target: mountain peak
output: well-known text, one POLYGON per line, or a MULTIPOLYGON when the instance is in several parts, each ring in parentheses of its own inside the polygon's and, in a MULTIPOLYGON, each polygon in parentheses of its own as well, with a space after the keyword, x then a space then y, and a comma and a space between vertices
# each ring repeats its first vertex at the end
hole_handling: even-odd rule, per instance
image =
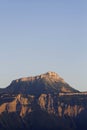
POLYGON ((50 71, 49 71, 46 73, 39 76, 42 78, 49 79, 54 81, 55 83, 55 81, 59 82, 60 81, 64 83, 65 83, 64 79, 60 77, 57 73, 50 71))
POLYGON ((50 71, 49 70, 46 74, 46 75, 53 76, 58 76, 58 74, 54 72, 50 71))
POLYGON ((54 72, 48 71, 47 73, 43 74, 42 75, 42 76, 46 76, 54 78, 59 78, 59 75, 58 74, 54 72))

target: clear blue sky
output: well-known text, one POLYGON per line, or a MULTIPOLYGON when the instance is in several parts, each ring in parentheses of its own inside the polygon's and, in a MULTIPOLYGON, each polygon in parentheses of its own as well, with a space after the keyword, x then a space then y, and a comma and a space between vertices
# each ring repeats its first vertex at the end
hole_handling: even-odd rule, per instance
POLYGON ((48 71, 54 71, 60 75, 62 77, 72 86, 77 89, 84 91, 85 89, 87 92, 87 0, 31 0, 0 0, 0 87, 4 87, 8 86, 13 79, 16 79, 21 77, 35 75, 47 72, 48 71))

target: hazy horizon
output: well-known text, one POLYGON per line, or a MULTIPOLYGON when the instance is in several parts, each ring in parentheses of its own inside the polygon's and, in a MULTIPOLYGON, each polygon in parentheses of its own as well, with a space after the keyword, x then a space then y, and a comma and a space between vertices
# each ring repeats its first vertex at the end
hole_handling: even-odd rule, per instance
POLYGON ((64 0, 60 1, 56 0, 52 1, 53 0, 48 0, 40 1, 41 0, 34 1, 36 0, 30 1, 17 0, 13 1, 9 0, 7 1, 0 1, 0 88, 8 86, 11 82, 13 80, 21 77, 25 77, 37 75, 42 74, 46 72, 51 71, 58 73, 65 81, 75 88, 82 91, 87 91, 87 68, 86 70, 87 64, 87 36, 86 38, 87 30, 87 1, 85 0, 70 1, 68 0, 64 1, 64 0))

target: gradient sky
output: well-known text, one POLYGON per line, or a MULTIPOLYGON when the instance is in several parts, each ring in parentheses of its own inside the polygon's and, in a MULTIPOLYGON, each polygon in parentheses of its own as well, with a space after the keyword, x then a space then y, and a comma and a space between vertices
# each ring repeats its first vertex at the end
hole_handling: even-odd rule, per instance
POLYGON ((87 0, 71 0, 73 1, 67 0, 0 0, 0 87, 5 87, 9 85, 12 80, 22 77, 27 76, 36 75, 47 72, 48 71, 53 71, 57 73, 62 77, 73 87, 82 91, 87 91, 87 0))

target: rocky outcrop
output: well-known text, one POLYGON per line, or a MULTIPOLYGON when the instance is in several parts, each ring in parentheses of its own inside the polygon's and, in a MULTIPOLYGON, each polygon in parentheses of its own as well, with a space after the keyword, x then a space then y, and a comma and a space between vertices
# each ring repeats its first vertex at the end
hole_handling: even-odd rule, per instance
MULTIPOLYGON (((0 98, 0 103, 1 101, 0 108, 0 116, 1 120, 0 122, 3 128, 4 126, 7 128, 6 124, 4 124, 5 121, 8 125, 9 129, 11 128, 11 129, 15 128, 14 124, 15 123, 11 122, 11 117, 18 118, 15 120, 18 120, 17 125, 19 130, 22 128, 30 129, 32 123, 37 126, 37 122, 38 124, 38 128, 39 128, 39 124, 40 126, 42 130, 42 126, 45 128, 44 120, 48 120, 49 118, 49 125, 47 125, 46 130, 50 130, 50 123, 53 123, 50 121, 54 121, 52 128, 56 128, 54 129, 56 130, 59 128, 61 128, 63 130, 67 127, 68 130, 78 130, 79 125, 78 125, 82 117, 84 121, 84 116, 82 116, 82 113, 86 111, 87 111, 87 96, 85 95, 78 95, 80 96, 74 95, 75 96, 65 95, 61 96, 57 95, 46 94, 42 94, 38 97, 36 97, 32 95, 25 95, 20 94, 16 95, 2 95, 0 98), (20 123, 20 127, 19 127, 18 123, 19 121, 20 123), (70 126, 72 123, 72 129, 70 126), (38 123, 42 123, 42 125, 38 123), (4 120, 1 119, 3 118, 4 120), (79 118, 80 120, 77 119, 79 118), (9 118, 9 123, 8 121, 9 118), (40 121, 43 120, 42 122, 40 121), (59 121, 59 125, 58 123, 59 121), (11 125, 12 123, 12 127, 11 125), (44 124, 44 127, 43 125, 44 124)), ((82 127, 83 124, 80 123, 82 127)), ((34 129, 36 128, 31 128, 34 129)))
POLYGON ((39 108, 44 111, 48 112, 50 114, 54 114, 59 117, 63 117, 67 115, 67 116, 74 117, 76 116, 84 110, 87 109, 87 105, 86 101, 87 99, 85 99, 85 101, 81 102, 79 98, 83 98, 84 101, 84 96, 83 95, 80 97, 78 96, 77 100, 76 97, 72 97, 68 96, 64 97, 64 96, 61 97, 57 95, 45 94, 41 94, 37 99, 36 97, 31 95, 27 95, 27 96, 19 94, 20 95, 15 96, 13 100, 12 101, 8 101, 9 97, 10 99, 12 98, 8 96, 0 98, 0 101, 5 100, 0 106, 0 114, 4 112, 4 111, 9 113, 14 112, 18 112, 21 117, 26 116, 26 114, 30 113, 31 112, 35 109, 37 108, 37 109, 39 108), (84 105, 85 102, 85 106, 84 105), (76 101, 73 101, 74 100, 76 101))

